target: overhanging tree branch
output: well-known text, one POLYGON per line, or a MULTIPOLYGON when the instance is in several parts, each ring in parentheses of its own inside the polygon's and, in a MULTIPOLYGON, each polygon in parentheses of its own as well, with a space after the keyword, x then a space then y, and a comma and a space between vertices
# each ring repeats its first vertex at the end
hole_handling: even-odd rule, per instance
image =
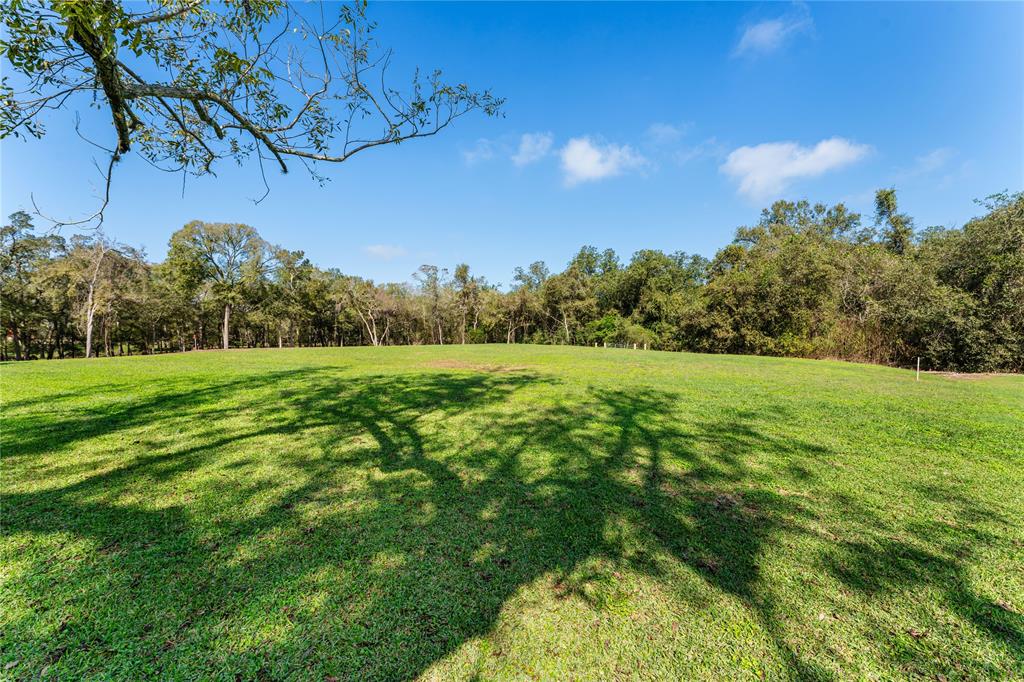
POLYGON ((148 24, 164 22, 178 17, 201 7, 203 3, 202 0, 194 0, 190 2, 184 2, 176 9, 166 12, 147 15, 140 15, 128 21, 126 25, 129 28, 136 28, 148 24))
POLYGON ((377 49, 363 3, 291 6, 284 0, 248 0, 238 3, 208 4, 195 0, 154 1, 151 12, 128 12, 121 0, 69 1, 22 0, 4 8, 2 18, 6 32, 0 42, 0 54, 18 75, 16 86, 5 77, 0 87, 4 107, 0 120, 0 136, 28 134, 40 138, 45 132, 41 116, 48 111, 75 107, 86 96, 107 109, 116 138, 111 164, 129 151, 136 151, 154 166, 203 176, 221 159, 273 158, 283 173, 288 171, 288 157, 299 158, 314 178, 321 180, 315 162, 340 163, 365 150, 435 135, 466 114, 475 111, 499 116, 503 101, 487 91, 473 91, 466 84, 445 85, 438 70, 421 79, 417 70, 404 94, 385 82, 391 51, 377 49))

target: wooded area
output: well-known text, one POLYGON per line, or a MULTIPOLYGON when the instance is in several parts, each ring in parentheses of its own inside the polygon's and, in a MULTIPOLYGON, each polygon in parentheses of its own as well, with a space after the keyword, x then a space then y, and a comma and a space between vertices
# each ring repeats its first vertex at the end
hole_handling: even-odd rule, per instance
POLYGON ((480 343, 635 344, 663 350, 837 358, 907 366, 920 356, 925 368, 961 371, 1024 371, 1024 194, 997 194, 981 203, 987 213, 958 229, 932 228, 916 231, 911 218, 898 211, 894 189, 877 192, 874 221, 866 221, 840 204, 831 207, 780 201, 763 211, 757 225, 738 228, 734 240, 711 259, 679 252, 640 250, 625 264, 613 251, 584 246, 561 272, 552 273, 542 261, 517 269, 509 287, 494 286, 461 263, 451 272, 433 265, 421 266, 410 283, 378 283, 314 265, 305 254, 266 243, 254 228, 239 224, 190 223, 171 236, 166 260, 150 264, 141 251, 113 241, 97 231, 69 237, 37 229, 26 212, 14 213, 2 232, 3 359, 58 358, 164 352, 223 347, 310 346, 480 343))

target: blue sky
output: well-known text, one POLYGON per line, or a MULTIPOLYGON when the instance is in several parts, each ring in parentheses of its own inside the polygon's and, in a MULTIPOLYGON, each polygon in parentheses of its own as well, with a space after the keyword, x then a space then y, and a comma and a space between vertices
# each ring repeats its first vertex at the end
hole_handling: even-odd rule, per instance
MULTIPOLYGON (((186 179, 165 174, 132 156, 119 164, 104 230, 121 241, 144 246, 152 259, 163 258, 170 233, 191 219, 249 222, 269 241, 306 252, 316 264, 380 280, 403 281, 423 262, 451 268, 463 260, 494 282, 509 283, 514 267, 540 259, 559 270, 583 244, 614 248, 624 259, 642 247, 710 255, 730 241, 735 227, 756 222, 760 209, 778 197, 838 202, 869 215, 874 188, 896 185, 903 208, 921 225, 958 226, 979 212, 972 199, 1024 186, 1024 4, 890 3, 824 4, 370 3, 369 15, 380 23, 379 40, 396 50, 395 76, 417 65, 442 68, 450 80, 490 88, 507 99, 505 118, 466 117, 440 136, 355 156, 344 164, 319 168, 331 180, 322 188, 298 167, 287 176, 270 172, 271 194, 258 206, 252 199, 263 193, 258 168, 222 163, 215 178, 186 179)), ((79 215, 95 204, 94 150, 75 136, 71 112, 49 119, 50 134, 41 141, 2 141, 2 214, 30 206, 30 192, 51 215, 79 215)), ((84 112, 81 126, 99 139, 110 135, 105 116, 84 112)))

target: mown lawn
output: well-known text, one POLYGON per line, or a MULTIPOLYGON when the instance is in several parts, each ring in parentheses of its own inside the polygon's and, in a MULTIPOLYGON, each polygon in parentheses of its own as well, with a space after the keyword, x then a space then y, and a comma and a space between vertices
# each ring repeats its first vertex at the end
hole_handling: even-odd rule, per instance
POLYGON ((671 679, 1024 678, 1024 377, 953 378, 843 363, 584 348, 474 346, 209 352, 167 356, 2 365, 0 676, 6 679, 671 679))

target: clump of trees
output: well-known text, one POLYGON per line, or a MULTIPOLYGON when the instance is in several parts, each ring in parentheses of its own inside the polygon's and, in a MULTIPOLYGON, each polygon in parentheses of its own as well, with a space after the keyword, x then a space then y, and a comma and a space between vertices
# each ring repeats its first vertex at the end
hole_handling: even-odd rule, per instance
POLYGON ((251 226, 192 222, 173 234, 165 262, 149 263, 140 251, 112 241, 98 232, 70 237, 37 233, 28 214, 16 212, 0 233, 0 292, 5 333, 0 352, 5 360, 166 352, 219 347, 312 346, 478 343, 645 344, 654 349, 835 358, 908 366, 919 356, 927 367, 960 371, 1024 371, 1024 194, 998 194, 982 202, 986 213, 957 229, 916 230, 910 217, 899 212, 894 190, 880 190, 876 197, 876 214, 869 224, 843 206, 780 201, 763 211, 757 225, 738 228, 734 240, 712 258, 642 249, 624 264, 613 251, 584 246, 560 273, 552 273, 542 261, 516 270, 509 288, 496 287, 461 263, 451 272, 433 265, 421 266, 410 283, 380 283, 314 266, 304 254, 268 244, 251 226))

